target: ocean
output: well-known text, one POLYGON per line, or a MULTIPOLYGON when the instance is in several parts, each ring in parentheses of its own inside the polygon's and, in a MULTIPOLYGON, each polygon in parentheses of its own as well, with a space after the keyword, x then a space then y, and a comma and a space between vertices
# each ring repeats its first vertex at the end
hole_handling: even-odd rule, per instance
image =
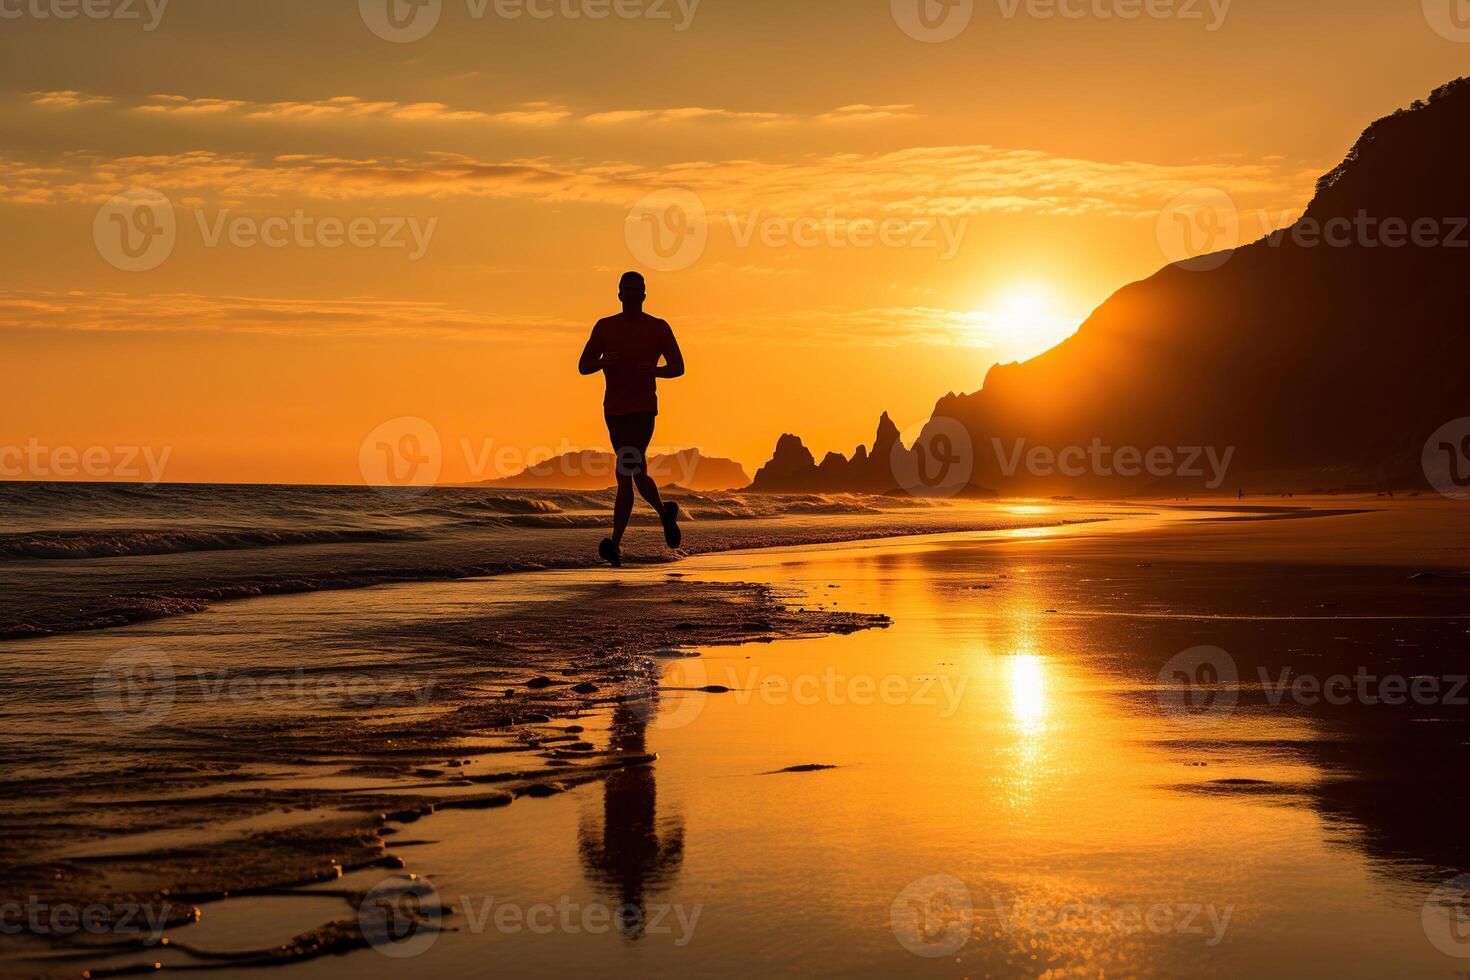
MULTIPOLYGON (((0 483, 0 639, 16 639, 115 626, 202 611, 216 600, 369 586, 391 582, 458 579, 524 571, 596 567, 596 547, 610 525, 612 493, 605 492, 523 491, 447 487, 405 491, 314 486, 0 483)), ((896 497, 829 495, 694 494, 676 492, 687 521, 684 549, 676 555, 665 550, 652 512, 639 502, 625 547, 628 563, 668 562, 685 555, 739 548, 831 542, 870 537, 1035 525, 1038 519, 1001 506, 896 497)))

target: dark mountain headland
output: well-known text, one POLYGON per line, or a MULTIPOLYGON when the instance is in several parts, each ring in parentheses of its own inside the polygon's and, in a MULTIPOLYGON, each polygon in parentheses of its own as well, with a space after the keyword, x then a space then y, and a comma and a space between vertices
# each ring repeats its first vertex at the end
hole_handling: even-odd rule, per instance
MULTIPOLYGON (((1369 127, 1339 166, 1319 180, 1314 199, 1299 221, 1231 252, 1173 265, 1112 295, 1069 339, 1028 362, 994 365, 979 391, 942 397, 917 444, 928 460, 958 460, 964 486, 1017 494, 1176 494, 1209 491, 1277 492, 1351 488, 1417 489, 1426 485, 1423 458, 1426 440, 1448 422, 1470 414, 1470 387, 1463 370, 1470 352, 1465 285, 1470 274, 1470 184, 1462 175, 1470 153, 1470 79, 1460 79, 1369 127)), ((797 437, 785 435, 752 489, 837 491, 890 489, 906 485, 913 449, 893 445, 889 422, 871 453, 816 462, 797 437)))
MULTIPOLYGON (((615 459, 611 453, 587 450, 567 453, 529 466, 516 475, 476 485, 504 489, 556 489, 578 491, 604 490, 615 485, 615 459)), ((741 464, 731 459, 706 456, 696 448, 668 454, 649 457, 650 473, 660 486, 678 486, 697 492, 715 492, 746 487, 750 480, 741 464)))
POLYGON ((969 483, 946 482, 943 447, 936 447, 936 439, 906 448, 897 427, 886 412, 880 418, 872 448, 861 444, 849 458, 832 451, 819 463, 797 435, 785 434, 779 439, 773 458, 759 470, 749 489, 753 491, 782 493, 843 492, 878 494, 910 493, 916 496, 992 496, 993 492, 969 483), (940 448, 942 453, 937 461, 925 456, 926 450, 940 448))

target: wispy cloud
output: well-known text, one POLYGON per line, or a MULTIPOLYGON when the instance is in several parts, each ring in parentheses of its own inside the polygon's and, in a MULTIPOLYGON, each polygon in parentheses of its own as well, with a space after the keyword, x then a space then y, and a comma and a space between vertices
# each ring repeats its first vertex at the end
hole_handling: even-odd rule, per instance
MULTIPOLYGON (((774 111, 738 110, 720 107, 683 106, 656 108, 614 109, 576 115, 569 107, 548 101, 532 101, 495 111, 461 108, 438 102, 375 101, 347 95, 312 100, 268 102, 162 93, 125 108, 140 114, 186 118, 236 114, 252 120, 281 122, 377 119, 407 122, 459 123, 490 123, 544 128, 571 121, 598 127, 645 125, 667 126, 724 124, 760 127, 787 126, 807 122, 860 124, 918 118, 913 105, 850 105, 812 116, 774 111)), ((31 104, 53 106, 104 105, 113 101, 110 97, 85 95, 78 92, 35 93, 31 104)))
POLYGON ((603 126, 649 123, 666 125, 682 123, 707 123, 714 122, 751 124, 761 126, 787 125, 799 122, 801 117, 784 113, 755 111, 737 111, 723 108, 681 107, 657 109, 617 110, 594 113, 583 117, 583 121, 589 124, 603 126))
POLYGON ((0 329, 151 333, 246 333, 304 337, 410 337, 427 335, 465 341, 523 341, 529 336, 555 337, 584 330, 587 325, 550 317, 494 314, 458 309, 440 303, 388 301, 364 297, 321 300, 196 295, 185 293, 138 295, 104 292, 0 291, 0 329))
POLYGON ((58 91, 40 91, 30 93, 32 105, 55 108, 81 108, 107 105, 113 103, 111 97, 89 94, 74 90, 60 90, 58 91))
POLYGON ((1219 188, 1231 195, 1243 214, 1259 209, 1279 212, 1304 206, 1319 172, 1281 163, 1231 161, 1173 164, 1096 161, 980 145, 912 148, 887 153, 822 155, 792 162, 741 160, 691 161, 652 167, 617 161, 591 162, 542 157, 489 160, 464 154, 435 152, 416 158, 224 154, 211 151, 111 158, 75 154, 43 163, 0 160, 0 200, 15 203, 98 202, 129 188, 144 187, 204 203, 319 200, 497 198, 556 204, 580 202, 627 207, 652 191, 678 187, 695 191, 715 221, 727 215, 944 218, 993 213, 1152 218, 1177 194, 1202 188, 1219 188))
MULTIPOLYGON (((319 299, 213 296, 188 293, 132 294, 109 292, 0 291, 0 329, 154 334, 173 333, 240 333, 302 338, 408 338, 425 336, 466 342, 524 340, 531 335, 559 343, 586 330, 585 322, 547 316, 511 315, 458 308, 437 302, 393 301, 367 297, 319 299)), ((679 329, 702 335, 709 343, 731 340, 737 323, 739 343, 765 336, 785 346, 894 346, 912 344, 993 348, 998 319, 983 313, 959 312, 923 307, 851 309, 831 306, 802 310, 680 315, 679 329)))
POLYGON ((553 125, 571 116, 570 110, 545 102, 533 102, 502 112, 486 112, 453 108, 443 103, 433 102, 404 103, 393 101, 369 101, 353 96, 340 96, 310 101, 255 102, 195 97, 173 94, 159 94, 151 97, 146 103, 132 107, 132 111, 147 114, 178 116, 216 115, 223 113, 238 113, 251 120, 298 121, 346 120, 371 118, 396 120, 406 122, 466 122, 540 126, 553 125))
POLYGON ((883 122, 919 118, 911 104, 872 105, 862 104, 856 104, 841 107, 831 112, 825 113, 817 117, 818 121, 832 123, 860 123, 883 122))
POLYGON ((238 100, 228 100, 213 98, 192 98, 180 95, 161 94, 153 96, 148 104, 133 107, 133 112, 187 116, 192 115, 216 115, 231 112, 248 107, 249 103, 238 100))
MULTIPOLYGON (((887 347, 917 344, 946 347, 994 348, 999 318, 981 312, 959 312, 926 307, 889 307, 856 309, 829 306, 804 310, 743 312, 738 316, 739 343, 752 338, 768 339, 781 345, 829 348, 836 346, 887 347)), ((710 342, 731 337, 730 328, 736 325, 727 314, 693 314, 680 317, 680 329, 704 332, 710 342)))

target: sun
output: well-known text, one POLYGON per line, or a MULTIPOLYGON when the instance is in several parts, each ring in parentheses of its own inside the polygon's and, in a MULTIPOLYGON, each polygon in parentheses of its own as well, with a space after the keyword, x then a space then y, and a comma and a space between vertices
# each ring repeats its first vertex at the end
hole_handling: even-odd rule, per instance
POLYGON ((1032 285, 1013 287, 1003 298, 1001 305, 1001 313, 1004 317, 1023 323, 1034 323, 1045 318, 1052 305, 1052 297, 1044 288, 1032 285))
POLYGON ((1014 286, 999 296, 988 321, 994 341, 1008 352, 1023 357, 1034 356, 1056 345, 1074 332, 1078 323, 1059 313, 1054 292, 1044 285, 1029 283, 1014 286))

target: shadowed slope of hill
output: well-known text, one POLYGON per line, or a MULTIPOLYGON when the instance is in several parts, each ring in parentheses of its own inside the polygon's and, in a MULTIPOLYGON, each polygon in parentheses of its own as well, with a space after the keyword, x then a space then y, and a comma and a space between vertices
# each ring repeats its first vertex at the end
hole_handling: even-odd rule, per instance
POLYGON ((1029 472, 1025 463, 1009 475, 996 441, 1013 457, 1018 440, 1059 451, 1068 446, 1152 449, 1202 446, 1234 451, 1227 484, 1279 490, 1350 485, 1422 485, 1421 455, 1426 439, 1443 424, 1470 413, 1470 385, 1463 371, 1470 353, 1470 228, 1470 184, 1462 175, 1470 156, 1470 82, 1460 80, 1369 128, 1341 166, 1321 179, 1315 199, 1296 226, 1236 250, 1217 268, 1201 272, 1193 262, 1172 266, 1113 295, 1068 341, 1027 363, 994 366, 979 393, 942 398, 924 438, 962 424, 973 442, 977 466, 971 480, 1011 492, 1057 492, 1062 488, 1172 492, 1201 488, 1209 478, 1103 473, 1061 477, 1029 472))
MULTIPOLYGON (((916 446, 924 461, 963 458, 951 473, 924 474, 925 484, 962 482, 1011 494, 1130 493, 1173 495, 1241 487, 1260 492, 1355 486, 1419 487, 1426 484, 1420 457, 1431 433, 1470 412, 1470 289, 1470 182, 1462 176, 1470 157, 1470 80, 1461 79, 1370 127, 1342 164, 1320 180, 1314 201, 1297 224, 1225 255, 1169 267, 1114 294, 1066 342, 1027 362, 992 367, 979 392, 942 398, 916 446)), ((863 465, 798 466, 800 489, 855 490, 878 458, 863 465)), ((901 448, 893 457, 906 466, 915 450, 901 448)))

